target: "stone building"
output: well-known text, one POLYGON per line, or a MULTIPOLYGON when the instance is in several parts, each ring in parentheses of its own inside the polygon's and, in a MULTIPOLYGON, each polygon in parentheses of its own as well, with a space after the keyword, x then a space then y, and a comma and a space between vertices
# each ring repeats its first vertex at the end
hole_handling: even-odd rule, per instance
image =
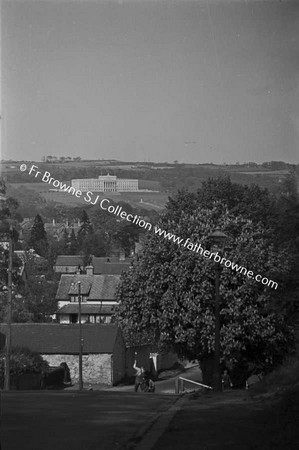
POLYGON ((113 175, 102 175, 97 178, 93 179, 72 179, 72 186, 73 188, 82 192, 86 192, 90 191, 95 192, 109 192, 107 193, 116 192, 133 192, 138 191, 138 179, 120 179, 113 175))
MULTIPOLYGON (((125 344, 120 329, 115 325, 90 325, 82 324, 83 353, 82 363, 83 369, 83 379, 84 383, 89 383, 110 385, 114 385, 121 381, 126 375, 126 351, 125 344)), ((79 325, 69 325, 46 323, 21 323, 23 324, 12 324, 12 346, 26 347, 33 351, 37 352, 52 366, 59 366, 61 362, 66 362, 70 369, 70 373, 72 382, 78 382, 79 360, 79 325)), ((4 345, 7 328, 7 324, 0 324, 0 343, 4 345)))

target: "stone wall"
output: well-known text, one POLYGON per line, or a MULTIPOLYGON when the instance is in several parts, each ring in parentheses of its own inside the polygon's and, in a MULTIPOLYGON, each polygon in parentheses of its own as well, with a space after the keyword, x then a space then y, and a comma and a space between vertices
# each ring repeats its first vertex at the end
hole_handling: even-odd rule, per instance
MULTIPOLYGON (((83 355, 82 361, 83 375, 83 379, 84 383, 96 383, 109 385, 113 385, 112 363, 111 358, 111 354, 91 354, 87 355, 83 355)), ((72 382, 77 384, 79 377, 79 360, 78 355, 60 354, 62 355, 51 355, 43 354, 42 357, 52 366, 59 366, 62 362, 66 362, 69 367, 72 382)))

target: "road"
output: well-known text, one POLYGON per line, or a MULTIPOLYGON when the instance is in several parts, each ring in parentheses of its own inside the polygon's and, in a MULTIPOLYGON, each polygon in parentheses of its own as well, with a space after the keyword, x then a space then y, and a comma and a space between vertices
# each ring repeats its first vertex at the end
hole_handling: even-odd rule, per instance
MULTIPOLYGON (((156 394, 175 394, 175 379, 177 375, 173 375, 166 379, 155 381, 155 390, 156 394)), ((193 366, 183 372, 179 373, 178 375, 191 380, 202 383, 202 376, 201 372, 197 366, 193 366)), ((127 392, 132 392, 135 386, 132 385, 128 385, 124 386, 116 386, 108 389, 110 391, 127 392)), ((192 383, 184 382, 185 390, 194 390, 199 387, 192 383)), ((94 389, 97 389, 97 386, 93 386, 94 389)))
POLYGON ((111 391, 63 392, 46 391, 42 392, 13 392, 1 393, 1 450, 42 450, 106 450, 130 449, 143 431, 159 413, 167 410, 178 398, 174 396, 152 394, 117 392, 111 391))

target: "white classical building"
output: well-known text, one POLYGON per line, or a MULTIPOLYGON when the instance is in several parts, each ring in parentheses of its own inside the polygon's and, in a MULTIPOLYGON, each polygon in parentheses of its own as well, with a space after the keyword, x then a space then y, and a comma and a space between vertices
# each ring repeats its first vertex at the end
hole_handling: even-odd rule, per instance
POLYGON ((93 179, 76 179, 72 180, 72 187, 83 192, 91 191, 94 192, 131 192, 138 191, 138 179, 120 179, 113 175, 102 175, 97 178, 93 179))

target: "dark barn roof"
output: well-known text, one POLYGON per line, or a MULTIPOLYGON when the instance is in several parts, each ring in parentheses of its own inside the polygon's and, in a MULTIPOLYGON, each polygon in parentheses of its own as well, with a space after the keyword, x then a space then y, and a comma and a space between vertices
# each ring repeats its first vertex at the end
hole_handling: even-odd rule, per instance
MULTIPOLYGON (((35 323, 12 324, 12 346, 16 346, 27 347, 33 351, 36 351, 42 354, 78 354, 79 324, 57 324, 35 323)), ((116 325, 100 324, 82 324, 83 352, 85 354, 94 353, 92 354, 103 353, 113 353, 114 347, 119 330, 116 325)), ((7 332, 7 324, 0 324, 0 342, 3 346, 3 337, 7 332)))

